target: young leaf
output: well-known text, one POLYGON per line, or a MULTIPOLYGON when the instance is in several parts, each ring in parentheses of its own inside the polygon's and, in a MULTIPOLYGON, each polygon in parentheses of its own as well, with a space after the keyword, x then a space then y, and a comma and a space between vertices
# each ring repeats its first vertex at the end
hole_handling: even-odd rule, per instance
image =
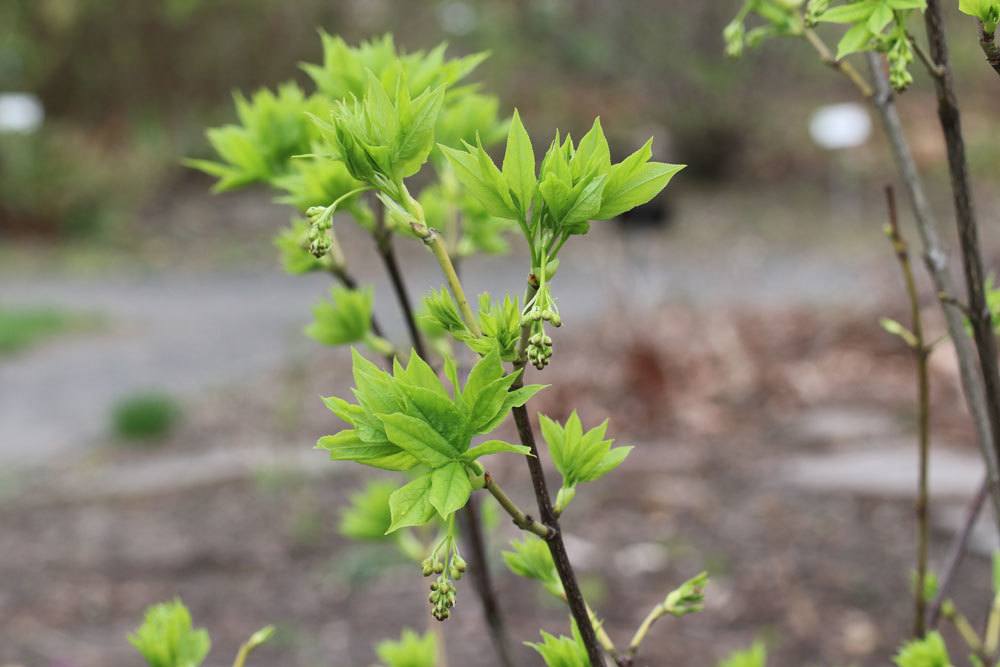
POLYGON ((938 632, 934 631, 927 634, 926 638, 910 641, 903 645, 893 660, 897 667, 951 667, 952 665, 944 640, 938 632))
POLYGON ((483 205, 489 215, 506 219, 517 220, 519 215, 513 204, 508 184, 481 147, 475 148, 467 144, 463 151, 439 144, 440 149, 451 165, 459 181, 469 194, 483 205))
POLYGON ((704 589, 708 582, 708 572, 702 572, 685 582, 666 597, 663 604, 667 613, 679 618, 689 614, 702 611, 704 604, 704 589))
POLYGON ((143 625, 128 637, 129 641, 142 655, 149 667, 199 667, 209 652, 211 644, 208 633, 203 629, 193 629, 190 613, 178 598, 171 602, 158 604, 147 609, 143 625))
POLYGON ((430 496, 430 502, 441 517, 446 518, 466 504, 472 491, 471 483, 464 464, 459 462, 454 462, 434 470, 432 474, 432 486, 430 496))
POLYGON ((838 49, 836 59, 840 60, 851 54, 865 50, 868 46, 874 36, 865 21, 854 25, 845 33, 838 44, 838 49))
POLYGON ((748 649, 740 651, 736 651, 719 663, 718 667, 766 667, 767 661, 767 654, 765 645, 760 641, 756 642, 748 649))
POLYGON ((410 454, 420 462, 433 468, 444 466, 456 458, 462 453, 436 431, 426 422, 405 414, 396 413, 376 415, 384 424, 386 434, 391 442, 410 454))
POLYGON ((510 125, 502 169, 502 173, 511 192, 516 197, 521 216, 525 216, 533 199, 536 187, 535 158, 531 140, 521 121, 518 111, 515 108, 510 125))
POLYGON ((415 479, 392 493, 389 499, 391 522, 385 534, 389 534, 403 527, 424 525, 429 522, 435 514, 435 507, 430 503, 432 483, 431 474, 425 474, 415 479))
POLYGON ((513 444, 499 440, 489 440, 474 447, 463 454, 463 460, 472 461, 484 456, 500 453, 514 453, 529 456, 531 452, 530 448, 526 446, 513 444))
POLYGON ((438 649, 436 636, 432 631, 422 636, 408 629, 403 631, 400 641, 384 641, 378 644, 376 652, 380 661, 385 663, 385 667, 438 667, 438 649))
POLYGON ((556 637, 544 631, 541 631, 542 643, 526 643, 541 655, 546 667, 587 667, 591 665, 586 649, 578 632, 574 632, 574 637, 556 637))
POLYGON ((373 289, 369 287, 354 290, 336 286, 331 289, 331 301, 322 301, 313 307, 314 322, 305 329, 306 335, 323 344, 335 346, 362 342, 370 331, 374 297, 373 289))
POLYGON ((521 540, 514 539, 510 545, 513 550, 501 552, 506 566, 515 574, 522 577, 538 581, 552 594, 557 597, 563 595, 563 587, 548 547, 544 541, 534 535, 530 535, 521 540))
POLYGON ((674 175, 683 169, 684 165, 650 162, 652 138, 622 162, 610 167, 607 183, 604 188, 601 206, 594 218, 602 220, 611 219, 631 209, 646 203, 658 194, 667 185, 674 175))
POLYGON ((383 540, 391 524, 391 517, 389 499, 396 487, 393 483, 384 481, 375 481, 369 483, 364 489, 350 497, 348 507, 341 512, 339 528, 341 534, 354 540, 383 540))

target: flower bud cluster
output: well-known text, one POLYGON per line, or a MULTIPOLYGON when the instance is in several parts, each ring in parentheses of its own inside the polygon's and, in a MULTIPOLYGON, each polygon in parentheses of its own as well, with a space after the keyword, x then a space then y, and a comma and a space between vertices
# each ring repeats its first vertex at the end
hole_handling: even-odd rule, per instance
POLYGON ((430 585, 428 600, 431 605, 433 618, 442 621, 448 619, 456 602, 457 588, 453 582, 462 579, 467 568, 467 563, 458 552, 453 540, 446 538, 438 546, 432 555, 421 563, 422 572, 425 577, 439 575, 430 585), (446 555, 443 560, 439 556, 440 547, 445 547, 446 555))
POLYGON ((310 222, 308 233, 309 252, 317 258, 322 258, 330 252, 332 245, 332 238, 328 231, 332 228, 332 207, 313 206, 305 212, 310 222))

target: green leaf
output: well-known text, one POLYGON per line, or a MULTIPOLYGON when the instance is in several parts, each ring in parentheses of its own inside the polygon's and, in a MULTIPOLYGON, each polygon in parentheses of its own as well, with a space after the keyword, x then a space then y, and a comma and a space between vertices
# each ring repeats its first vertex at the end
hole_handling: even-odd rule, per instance
POLYGON ((351 461, 386 470, 401 471, 409 470, 418 465, 421 461, 396 445, 387 441, 373 441, 361 439, 359 430, 352 429, 341 431, 333 435, 322 436, 317 442, 316 448, 328 451, 331 460, 351 461))
POLYGON ((432 484, 431 474, 425 474, 415 479, 391 494, 389 500, 391 523, 386 533, 389 534, 403 527, 425 525, 435 516, 435 510, 430 501, 432 484))
POLYGON ((572 175, 575 180, 579 180, 590 174, 598 176, 607 174, 611 166, 610 149, 598 116, 594 121, 593 126, 581 140, 570 162, 572 175))
POLYGON ((708 573, 703 571, 694 577, 686 581, 676 589, 667 595, 663 603, 663 607, 666 612, 678 618, 702 611, 704 604, 704 590, 709 581, 708 573))
POLYGON ((751 648, 740 651, 736 651, 719 663, 718 667, 766 667, 767 661, 767 654, 765 645, 761 642, 755 641, 751 648))
POLYGON ((938 632, 934 631, 927 634, 925 638, 911 641, 904 644, 893 659, 897 667, 951 667, 952 665, 944 640, 938 632))
POLYGON ((464 463, 456 462, 434 470, 432 474, 432 486, 429 501, 443 519, 447 519, 451 514, 465 506, 472 491, 472 487, 464 463))
POLYGON ((372 288, 350 289, 336 286, 331 289, 331 300, 318 303, 313 308, 314 322, 305 328, 306 335, 323 344, 333 346, 363 342, 371 329, 371 320, 373 309, 374 293, 372 288))
POLYGON ((522 216, 526 215, 534 195, 537 181, 535 173, 535 158, 531 140, 521 121, 518 111, 515 109, 510 124, 502 169, 502 173, 511 192, 516 197, 520 212, 522 216))
POLYGON ((566 212, 561 222, 565 225, 588 221, 596 216, 602 205, 602 196, 607 178, 605 174, 588 181, 582 182, 574 190, 580 189, 572 204, 566 212))
POLYGON ((646 203, 656 196, 684 166, 657 162, 650 162, 652 138, 640 148, 620 163, 613 165, 610 169, 607 182, 604 188, 601 206, 594 219, 605 220, 613 218, 631 209, 646 203))
POLYGON ((401 177, 407 177, 415 174, 426 161, 434 146, 435 128, 444 101, 445 91, 442 85, 431 91, 426 91, 418 97, 405 109, 401 110, 402 125, 395 149, 395 159, 399 165, 398 172, 401 177))
POLYGON ((472 461, 484 456, 500 453, 513 453, 528 456, 532 455, 530 447, 512 444, 501 440, 488 440, 470 449, 463 454, 463 460, 472 461))
POLYGON ((388 440, 421 462, 433 468, 444 466, 459 456, 462 452, 458 450, 428 424, 420 419, 404 414, 397 413, 377 415, 384 425, 388 440))
POLYGON ((516 575, 539 582, 552 594, 557 597, 562 595, 563 587, 547 544, 540 537, 529 535, 522 539, 515 539, 510 542, 511 550, 502 552, 502 556, 507 567, 516 575))
POLYGON ((578 632, 574 632, 574 637, 556 637, 544 631, 541 631, 542 643, 526 643, 542 657, 546 667, 589 667, 591 663, 578 632))
MULTIPOLYGON (((487 168, 478 151, 470 146, 466 146, 465 150, 458 150, 439 144, 439 148, 449 161, 459 181, 472 197, 481 203, 489 215, 512 220, 518 219, 518 213, 512 202, 506 181, 502 179, 502 175, 487 168)), ((492 164, 486 155, 485 162, 492 164)))
POLYGON ((838 44, 838 52, 836 58, 840 60, 854 53, 866 50, 872 40, 873 36, 866 23, 860 23, 851 27, 844 35, 838 44))
POLYGON ((878 0, 862 0, 859 1, 833 7, 828 10, 819 16, 818 20, 824 22, 847 24, 855 24, 866 21, 880 3, 878 0))
POLYGON ((208 633, 203 629, 193 629, 190 613, 179 598, 171 602, 158 604, 147 609, 143 625, 128 637, 129 641, 145 659, 149 667, 199 667, 209 652, 211 643, 208 633))
POLYGON ((876 6, 874 10, 868 19, 867 24, 869 31, 874 34, 880 34, 883 30, 894 18, 894 14, 892 9, 887 2, 882 2, 876 6))
POLYGON ((384 641, 379 643, 376 650, 379 660, 384 663, 386 667, 438 667, 438 649, 436 636, 432 631, 422 636, 410 630, 404 630, 399 641, 384 641))
POLYGON ((345 509, 341 512, 339 528, 341 534, 352 539, 382 541, 389 528, 392 520, 390 510, 389 500, 396 487, 393 483, 384 481, 375 481, 369 483, 363 490, 351 496, 345 509))

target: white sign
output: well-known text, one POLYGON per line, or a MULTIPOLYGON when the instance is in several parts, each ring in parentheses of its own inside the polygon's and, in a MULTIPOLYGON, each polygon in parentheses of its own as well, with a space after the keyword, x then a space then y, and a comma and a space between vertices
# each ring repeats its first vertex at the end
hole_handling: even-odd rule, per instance
POLYGON ((832 150, 851 148, 863 145, 868 139, 871 133, 872 125, 870 117, 865 107, 855 103, 844 103, 821 107, 812 116, 809 126, 809 132, 814 142, 825 149, 832 150))

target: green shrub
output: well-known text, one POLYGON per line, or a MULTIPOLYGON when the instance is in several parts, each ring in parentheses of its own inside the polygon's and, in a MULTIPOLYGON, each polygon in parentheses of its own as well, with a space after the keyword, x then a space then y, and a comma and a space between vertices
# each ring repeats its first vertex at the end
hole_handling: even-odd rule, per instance
POLYGON ((149 392, 128 397, 118 402, 113 409, 112 418, 113 431, 118 438, 128 441, 147 441, 164 438, 175 428, 181 418, 181 408, 177 401, 167 394, 159 392, 149 392))
POLYGON ((0 357, 22 351, 47 339, 72 331, 91 327, 97 324, 94 317, 71 313, 45 307, 0 307, 0 357))

